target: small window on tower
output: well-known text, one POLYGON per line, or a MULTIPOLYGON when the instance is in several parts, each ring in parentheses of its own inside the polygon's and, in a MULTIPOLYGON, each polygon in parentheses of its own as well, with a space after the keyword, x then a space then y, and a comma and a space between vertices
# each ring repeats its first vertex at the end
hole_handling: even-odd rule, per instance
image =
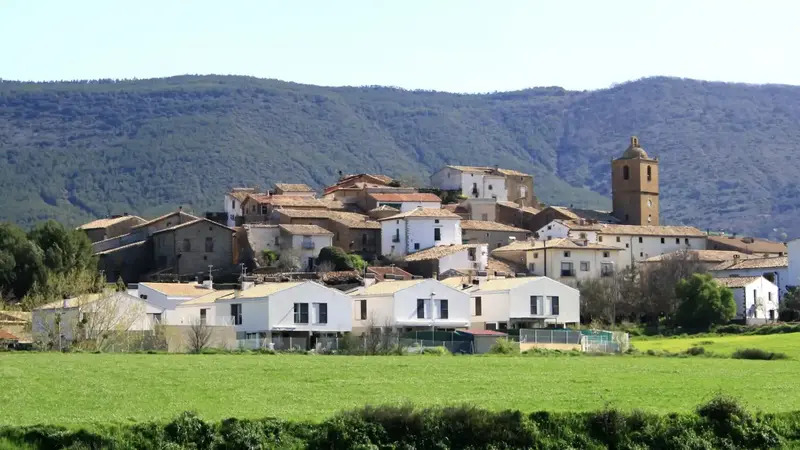
POLYGON ((623 170, 622 171, 624 180, 628 180, 630 177, 630 173, 629 168, 626 164, 626 166, 623 166, 623 170))
POLYGON ((647 169, 647 181, 652 181, 652 170, 651 166, 648 166, 647 169))

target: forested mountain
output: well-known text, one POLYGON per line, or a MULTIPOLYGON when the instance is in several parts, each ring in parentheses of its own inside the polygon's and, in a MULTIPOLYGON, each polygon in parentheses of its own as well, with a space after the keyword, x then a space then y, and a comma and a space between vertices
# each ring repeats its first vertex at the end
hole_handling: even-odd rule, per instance
POLYGON ((797 179, 800 157, 795 148, 800 139, 800 87, 760 86, 662 78, 651 78, 592 92, 572 92, 556 87, 477 95, 465 95, 378 87, 330 88, 243 77, 183 76, 152 80, 32 83, 0 81, 0 218, 26 225, 50 217, 72 224, 113 213, 155 214, 182 205, 198 212, 221 209, 222 194, 232 186, 255 184, 264 187, 276 181, 305 182, 317 187, 334 181, 338 172, 377 172, 421 181, 445 163, 498 165, 534 173, 536 194, 547 203, 609 208, 610 160, 624 152, 630 135, 638 135, 645 150, 661 160, 662 222, 778 237, 800 235, 800 186, 797 179))

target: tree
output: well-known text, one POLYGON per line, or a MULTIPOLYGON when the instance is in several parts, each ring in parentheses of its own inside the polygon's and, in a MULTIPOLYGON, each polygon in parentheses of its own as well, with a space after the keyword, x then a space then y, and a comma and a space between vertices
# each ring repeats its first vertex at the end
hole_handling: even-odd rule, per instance
POLYGON ((796 321, 800 321, 800 288, 796 287, 793 287, 785 294, 780 304, 779 315, 780 320, 789 322, 796 321))
POLYGON ((191 323, 187 331, 187 342, 189 351, 193 353, 199 353, 209 345, 212 335, 212 329, 208 326, 206 322, 199 318, 195 318, 191 323))
POLYGON ((580 287, 581 303, 581 312, 586 322, 597 320, 613 326, 619 318, 634 315, 640 310, 641 298, 637 282, 638 272, 632 268, 627 268, 614 273, 611 277, 583 281, 580 287))
POLYGON ((352 269, 360 272, 364 271, 368 265, 366 261, 358 254, 349 254, 347 256, 351 266, 354 268, 352 269))
POLYGON ((333 270, 340 271, 353 270, 353 265, 346 252, 341 248, 333 246, 329 246, 321 249, 317 259, 317 264, 320 265, 326 263, 331 263, 333 267, 333 270))
POLYGON ((641 271, 640 278, 640 289, 642 297, 642 311, 650 321, 657 321, 660 316, 671 317, 678 311, 679 302, 675 292, 675 287, 679 281, 687 278, 696 273, 707 273, 706 267, 699 261, 696 253, 684 250, 665 255, 657 262, 646 263, 641 271))
POLYGON ((707 329, 714 325, 726 323, 736 315, 736 306, 732 291, 726 287, 716 283, 710 275, 700 274, 695 274, 690 277, 679 282, 676 287, 676 295, 680 303, 676 315, 677 324, 688 329, 707 329))
POLYGON ((10 294, 17 299, 23 298, 35 284, 43 284, 46 280, 46 267, 44 263, 44 255, 41 249, 34 243, 29 240, 22 229, 12 224, 2 223, 0 227, 0 290, 10 294))
POLYGON ((36 225, 28 234, 28 239, 37 245, 43 252, 45 265, 51 272, 62 273, 90 268, 96 270, 96 261, 93 256, 91 243, 86 234, 79 230, 67 230, 61 223, 50 220, 36 225))
POLYGON ((281 252, 278 261, 278 267, 283 270, 291 271, 295 271, 300 269, 302 265, 301 255, 297 250, 289 248, 281 252))

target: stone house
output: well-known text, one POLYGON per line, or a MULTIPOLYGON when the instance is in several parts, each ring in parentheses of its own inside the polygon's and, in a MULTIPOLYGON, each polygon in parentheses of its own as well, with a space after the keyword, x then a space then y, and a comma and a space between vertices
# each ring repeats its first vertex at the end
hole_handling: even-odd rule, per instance
POLYGON ((77 227, 84 231, 92 243, 120 236, 129 233, 134 226, 144 223, 144 219, 137 216, 124 214, 120 216, 113 216, 109 218, 98 219, 77 227))
POLYGON ((152 236, 153 254, 153 265, 156 270, 179 275, 186 275, 207 273, 210 264, 219 269, 229 268, 238 263, 234 242, 235 230, 207 219, 196 219, 156 231, 152 236))
POLYGON ((476 243, 488 244, 490 249, 498 248, 507 245, 512 242, 527 240, 531 233, 530 231, 496 222, 473 220, 461 220, 462 238, 463 243, 468 244, 478 244, 476 243))

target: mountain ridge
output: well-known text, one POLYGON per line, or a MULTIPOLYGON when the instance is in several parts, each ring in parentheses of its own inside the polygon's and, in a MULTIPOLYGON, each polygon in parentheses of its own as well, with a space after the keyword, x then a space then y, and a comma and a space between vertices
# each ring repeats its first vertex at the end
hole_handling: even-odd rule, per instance
POLYGON ((335 180, 338 170, 382 172, 420 182, 443 164, 498 165, 534 173, 536 194, 546 202, 610 209, 610 160, 623 152, 631 135, 638 135, 645 150, 661 159, 662 213, 665 222, 782 238, 800 231, 794 224, 800 216, 800 188, 792 175, 800 165, 792 149, 800 134, 800 87, 713 82, 665 77, 646 78, 594 91, 569 91, 555 86, 475 95, 381 87, 326 87, 250 77, 185 75, 167 78, 110 82, 0 82, 0 188, 8 194, 0 201, 0 220, 11 220, 24 225, 51 217, 73 224, 101 215, 125 212, 150 215, 182 205, 197 210, 219 210, 223 192, 234 185, 304 182, 320 187, 335 180))

